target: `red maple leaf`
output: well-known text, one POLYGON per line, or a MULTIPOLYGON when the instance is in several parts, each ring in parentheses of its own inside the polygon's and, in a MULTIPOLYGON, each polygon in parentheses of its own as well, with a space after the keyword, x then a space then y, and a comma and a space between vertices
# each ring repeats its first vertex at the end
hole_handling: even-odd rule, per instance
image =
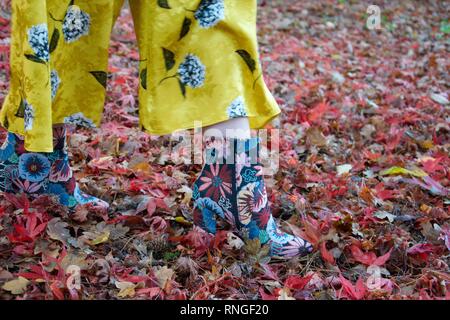
POLYGON ((309 122, 314 123, 318 123, 324 115, 331 107, 328 102, 324 101, 319 103, 313 108, 312 108, 308 114, 308 118, 309 122))
POLYGON ((367 292, 367 289, 362 278, 358 279, 355 285, 354 285, 348 280, 341 275, 339 277, 340 279, 344 296, 350 299, 356 300, 360 300, 364 298, 367 292))
POLYGON ((364 264, 369 266, 372 265, 381 266, 385 264, 389 259, 393 248, 392 248, 385 254, 379 257, 377 257, 375 253, 371 252, 366 252, 368 253, 363 252, 357 245, 352 245, 350 248, 353 258, 357 261, 364 264))
POLYGON ((36 213, 32 212, 33 213, 24 214, 20 220, 24 220, 24 223, 18 223, 14 224, 14 228, 13 232, 7 235, 9 239, 12 243, 34 242, 39 235, 44 231, 47 225, 47 222, 39 222, 36 213))
POLYGON ((320 250, 322 257, 325 261, 330 263, 331 264, 335 265, 336 263, 333 255, 327 250, 326 246, 326 242, 325 241, 321 243, 320 250))
POLYGON ((376 196, 382 200, 384 201, 385 200, 394 199, 396 194, 397 193, 393 190, 384 189, 384 184, 381 182, 375 186, 376 196))
POLYGON ((296 275, 292 275, 287 278, 285 282, 285 286, 288 288, 298 290, 303 290, 312 278, 313 274, 310 274, 310 275, 303 277, 296 275))
POLYGON ((422 244, 417 244, 410 248, 406 251, 408 255, 410 255, 414 256, 420 260, 424 261, 424 262, 428 261, 430 255, 435 251, 435 247, 431 244, 427 243, 420 243, 422 244))

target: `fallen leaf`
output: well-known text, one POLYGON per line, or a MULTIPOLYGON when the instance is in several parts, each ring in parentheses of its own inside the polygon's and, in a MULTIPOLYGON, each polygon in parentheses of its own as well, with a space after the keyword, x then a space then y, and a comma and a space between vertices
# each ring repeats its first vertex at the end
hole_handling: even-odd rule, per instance
POLYGON ((108 241, 110 236, 110 231, 108 230, 104 232, 91 241, 90 240, 90 244, 95 246, 96 245, 104 243, 108 241))
POLYGON ((228 232, 227 235, 227 242, 230 246, 231 247, 238 250, 242 248, 245 244, 240 238, 233 233, 232 232, 228 232))
POLYGON ((376 211, 378 212, 374 213, 374 216, 380 219, 385 219, 387 218, 389 222, 393 223, 396 217, 396 216, 385 211, 376 211))
POLYGON ((155 271, 155 275, 157 279, 159 287, 164 290, 166 289, 166 287, 172 278, 174 274, 174 271, 166 266, 162 266, 164 267, 158 269, 155 271))
POLYGON ((303 277, 297 275, 293 275, 288 277, 285 282, 285 286, 290 289, 301 290, 303 290, 312 278, 313 274, 303 277))
POLYGON ((280 288, 279 293, 278 300, 294 300, 296 299, 292 297, 290 292, 289 289, 285 288, 281 289, 280 288))
POLYGON ((136 292, 135 291, 137 285, 131 282, 123 281, 125 282, 116 281, 115 284, 116 288, 120 289, 120 290, 117 296, 121 298, 125 298, 128 297, 132 298, 134 297, 136 292))
POLYGON ((17 277, 19 278, 6 282, 2 287, 2 289, 10 292, 15 295, 19 295, 24 293, 30 281, 22 277, 17 277))
POLYGON ((442 105, 447 105, 449 104, 449 100, 442 94, 437 93, 434 93, 430 94, 431 99, 436 102, 442 105))
POLYGON ((352 170, 353 166, 349 164, 345 164, 343 165, 337 166, 337 172, 338 176, 345 174, 347 174, 352 170))
POLYGON ((68 225, 67 223, 63 221, 62 222, 60 218, 54 218, 48 222, 47 227, 47 233, 51 239, 58 240, 62 242, 63 243, 67 243, 69 239, 71 239, 70 231, 67 229, 68 225))
POLYGON ((320 249, 321 254, 323 259, 327 262, 334 265, 336 263, 334 258, 331 252, 327 250, 326 246, 326 242, 324 240, 321 244, 320 249))
POLYGON ((428 175, 426 172, 418 168, 411 170, 396 166, 387 169, 380 172, 380 175, 411 175, 417 177, 424 177, 428 175))
POLYGON ((316 127, 312 127, 307 130, 307 140, 310 145, 313 145, 319 147, 323 147, 327 145, 327 141, 326 138, 320 130, 320 129, 316 127))

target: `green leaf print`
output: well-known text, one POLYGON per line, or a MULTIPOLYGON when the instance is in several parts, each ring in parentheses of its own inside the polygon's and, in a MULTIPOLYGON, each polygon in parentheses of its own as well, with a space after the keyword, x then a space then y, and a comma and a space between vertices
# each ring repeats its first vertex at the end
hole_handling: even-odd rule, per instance
POLYGON ((52 35, 49 47, 49 52, 52 53, 54 52, 58 44, 59 38, 60 38, 60 34, 59 30, 55 28, 52 35))
POLYGON ((103 71, 91 71, 90 74, 92 74, 99 83, 106 89, 107 85, 107 73, 103 71))
POLYGON ((180 87, 183 97, 186 98, 186 85, 179 79, 178 78, 180 87))
POLYGON ((23 99, 21 99, 18 110, 17 111, 15 115, 17 117, 24 118, 25 112, 25 104, 23 99))
POLYGON ((252 58, 251 54, 247 51, 242 49, 238 50, 235 52, 240 55, 247 65, 252 73, 256 70, 256 61, 252 58))
POLYGON ((5 129, 9 129, 9 121, 7 116, 6 116, 3 122, 3 125, 5 129))
POLYGON ((163 54, 165 62, 166 70, 168 71, 172 69, 175 65, 176 63, 175 58, 175 54, 171 51, 165 48, 163 48, 163 54))
POLYGON ((157 2, 159 7, 166 9, 171 9, 170 5, 169 4, 168 0, 158 0, 157 2))
POLYGON ((35 55, 29 54, 25 54, 25 57, 29 60, 33 62, 40 63, 45 65, 46 63, 47 62, 41 59, 35 55))
POLYGON ((146 90, 147 88, 147 68, 146 68, 142 70, 140 74, 140 78, 142 87, 146 90))
POLYGON ((188 33, 189 33, 192 22, 192 20, 186 17, 183 22, 182 29, 181 31, 179 40, 183 39, 188 33))

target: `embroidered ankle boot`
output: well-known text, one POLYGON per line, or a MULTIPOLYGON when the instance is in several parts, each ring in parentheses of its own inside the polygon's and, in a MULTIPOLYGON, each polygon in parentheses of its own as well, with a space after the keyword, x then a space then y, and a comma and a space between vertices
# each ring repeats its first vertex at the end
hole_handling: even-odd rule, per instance
POLYGON ((271 249, 270 253, 273 258, 287 259, 307 254, 312 251, 312 244, 298 237, 281 231, 278 227, 276 220, 272 215, 262 172, 262 167, 259 161, 259 138, 252 138, 246 140, 228 139, 225 148, 221 142, 207 144, 204 155, 205 163, 200 175, 194 184, 193 191, 194 209, 193 213, 194 223, 206 231, 212 234, 216 233, 218 219, 223 219, 233 226, 241 237, 252 239, 258 238, 261 244, 269 243, 271 249))
POLYGON ((54 151, 50 153, 41 153, 29 152, 25 150, 23 138, 19 135, 9 132, 5 141, 0 148, 0 191, 12 193, 23 192, 35 197, 44 194, 55 195, 61 204, 73 209, 78 205, 91 204, 97 208, 108 209, 108 203, 93 196, 87 194, 81 191, 71 169, 66 144, 66 128, 62 125, 60 126, 55 126, 53 130, 53 137, 54 151))

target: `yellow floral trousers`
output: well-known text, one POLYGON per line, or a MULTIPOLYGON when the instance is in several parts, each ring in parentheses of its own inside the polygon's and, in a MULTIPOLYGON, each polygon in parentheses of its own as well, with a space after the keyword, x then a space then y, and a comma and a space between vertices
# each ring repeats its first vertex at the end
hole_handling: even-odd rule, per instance
MULTIPOLYGON (((140 62, 139 115, 141 128, 151 134, 160 135, 169 134, 175 131, 193 128, 196 121, 206 126, 238 117, 248 117, 251 127, 256 129, 262 127, 280 113, 278 105, 265 84, 259 60, 256 32, 257 0, 129 0, 140 50, 140 62)), ((91 127, 100 126, 108 77, 108 49, 111 31, 125 0, 12 0, 11 73, 10 89, 0 113, 0 124, 10 131, 24 136, 26 150, 36 152, 53 152, 52 126, 64 123, 91 127)))

